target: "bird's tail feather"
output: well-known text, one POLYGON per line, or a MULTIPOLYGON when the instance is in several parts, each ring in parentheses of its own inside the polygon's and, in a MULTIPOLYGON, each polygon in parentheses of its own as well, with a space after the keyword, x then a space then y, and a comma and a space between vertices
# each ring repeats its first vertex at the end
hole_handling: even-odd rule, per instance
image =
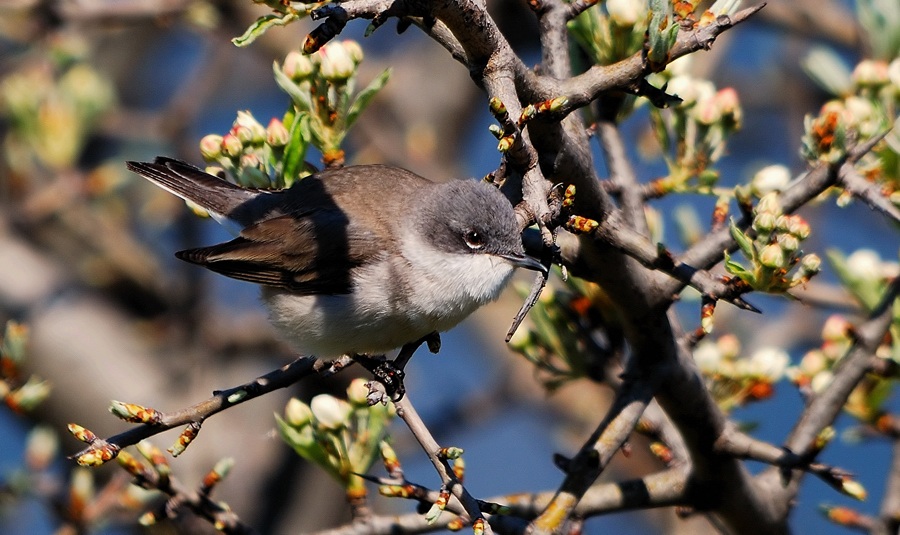
POLYGON ((244 203, 252 199, 258 192, 245 189, 205 172, 194 166, 176 159, 157 157, 154 162, 126 162, 127 168, 137 173, 171 193, 202 207, 217 219, 228 219, 231 212, 244 203))

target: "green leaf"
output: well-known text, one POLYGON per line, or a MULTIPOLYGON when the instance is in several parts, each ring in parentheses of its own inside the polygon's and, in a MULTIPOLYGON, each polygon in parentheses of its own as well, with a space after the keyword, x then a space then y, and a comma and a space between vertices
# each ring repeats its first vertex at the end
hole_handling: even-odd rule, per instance
POLYGON ((754 250, 752 242, 736 225, 733 218, 729 221, 729 229, 733 238, 734 238, 741 250, 748 259, 753 260, 755 256, 754 250))
POLYGON ((298 177, 300 170, 304 164, 305 155, 309 144, 310 136, 310 122, 308 113, 300 113, 295 117, 290 129, 290 138, 284 150, 283 166, 282 167, 283 171, 282 176, 285 187, 290 187, 298 177))
POLYGON ((724 254, 724 268, 730 273, 738 277, 742 280, 750 285, 755 287, 756 279, 755 275, 750 271, 747 270, 743 265, 736 261, 732 260, 731 256, 726 251, 724 254))
POLYGON ((299 20, 300 16, 295 12, 280 14, 271 14, 263 16, 256 20, 242 35, 231 40, 234 45, 240 47, 246 47, 262 35, 269 29, 274 26, 284 26, 295 20, 299 20))
POLYGON ((339 472, 332 462, 332 458, 328 454, 319 442, 315 439, 313 430, 311 425, 307 425, 300 429, 293 427, 285 421, 277 414, 275 414, 276 423, 279 433, 284 441, 289 445, 302 457, 324 469, 339 481, 341 481, 341 477, 339 472))
POLYGON ((273 67, 274 77, 277 84, 282 90, 290 96, 296 107, 305 112, 310 112, 313 108, 313 104, 310 96, 309 91, 305 91, 286 75, 280 68, 277 62, 273 62, 273 67))
POLYGON ((647 57, 652 65, 662 66, 668 61, 669 51, 677 39, 678 25, 674 23, 674 16, 671 3, 667 0, 650 0, 651 19, 648 28, 648 50, 647 57))
POLYGON ((350 128, 374 97, 386 84, 392 72, 390 68, 386 69, 366 87, 360 91, 352 105, 351 105, 346 118, 346 129, 350 128))

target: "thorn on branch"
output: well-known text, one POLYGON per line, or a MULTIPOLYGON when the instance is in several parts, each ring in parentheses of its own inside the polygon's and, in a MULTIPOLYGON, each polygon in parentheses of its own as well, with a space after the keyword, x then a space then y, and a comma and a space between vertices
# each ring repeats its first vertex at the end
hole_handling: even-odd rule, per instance
POLYGON ((638 87, 632 91, 635 95, 645 97, 656 107, 661 109, 679 105, 683 101, 679 96, 667 93, 665 84, 662 88, 657 88, 651 84, 643 77, 639 82, 638 87))

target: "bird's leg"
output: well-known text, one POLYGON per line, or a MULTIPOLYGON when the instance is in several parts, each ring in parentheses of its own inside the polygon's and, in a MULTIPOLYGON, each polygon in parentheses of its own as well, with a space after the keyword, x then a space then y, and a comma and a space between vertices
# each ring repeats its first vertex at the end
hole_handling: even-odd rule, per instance
POLYGON ((410 359, 415 352, 423 343, 427 344, 428 348, 431 353, 438 353, 441 346, 440 336, 438 332, 432 332, 415 341, 405 344, 398 355, 393 362, 394 366, 399 370, 403 370, 410 359))
POLYGON ((403 382, 405 375, 404 368, 414 353, 425 342, 432 353, 437 353, 441 346, 439 333, 433 332, 415 341, 405 344, 394 361, 385 360, 383 356, 373 357, 366 355, 354 355, 353 359, 373 374, 374 379, 382 383, 386 392, 393 401, 400 401, 404 396, 406 391, 403 382))
POLYGON ((393 400, 400 400, 405 394, 405 387, 403 384, 403 379, 406 373, 401 369, 396 367, 393 362, 385 359, 384 355, 379 355, 374 357, 363 354, 357 354, 352 356, 353 360, 358 363, 372 374, 374 379, 383 385, 386 393, 393 400))

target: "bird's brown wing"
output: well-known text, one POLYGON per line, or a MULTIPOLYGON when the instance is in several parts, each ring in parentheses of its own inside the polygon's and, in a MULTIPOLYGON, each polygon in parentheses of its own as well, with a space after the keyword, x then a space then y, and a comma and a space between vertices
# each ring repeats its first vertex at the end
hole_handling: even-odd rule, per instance
POLYGON ((344 294, 352 292, 351 271, 362 263, 373 260, 385 250, 377 245, 384 241, 370 228, 349 224, 346 215, 336 207, 284 215, 261 221, 244 229, 236 239, 217 245, 183 251, 176 254, 179 258, 236 279, 286 289, 301 295, 330 294, 344 294))

